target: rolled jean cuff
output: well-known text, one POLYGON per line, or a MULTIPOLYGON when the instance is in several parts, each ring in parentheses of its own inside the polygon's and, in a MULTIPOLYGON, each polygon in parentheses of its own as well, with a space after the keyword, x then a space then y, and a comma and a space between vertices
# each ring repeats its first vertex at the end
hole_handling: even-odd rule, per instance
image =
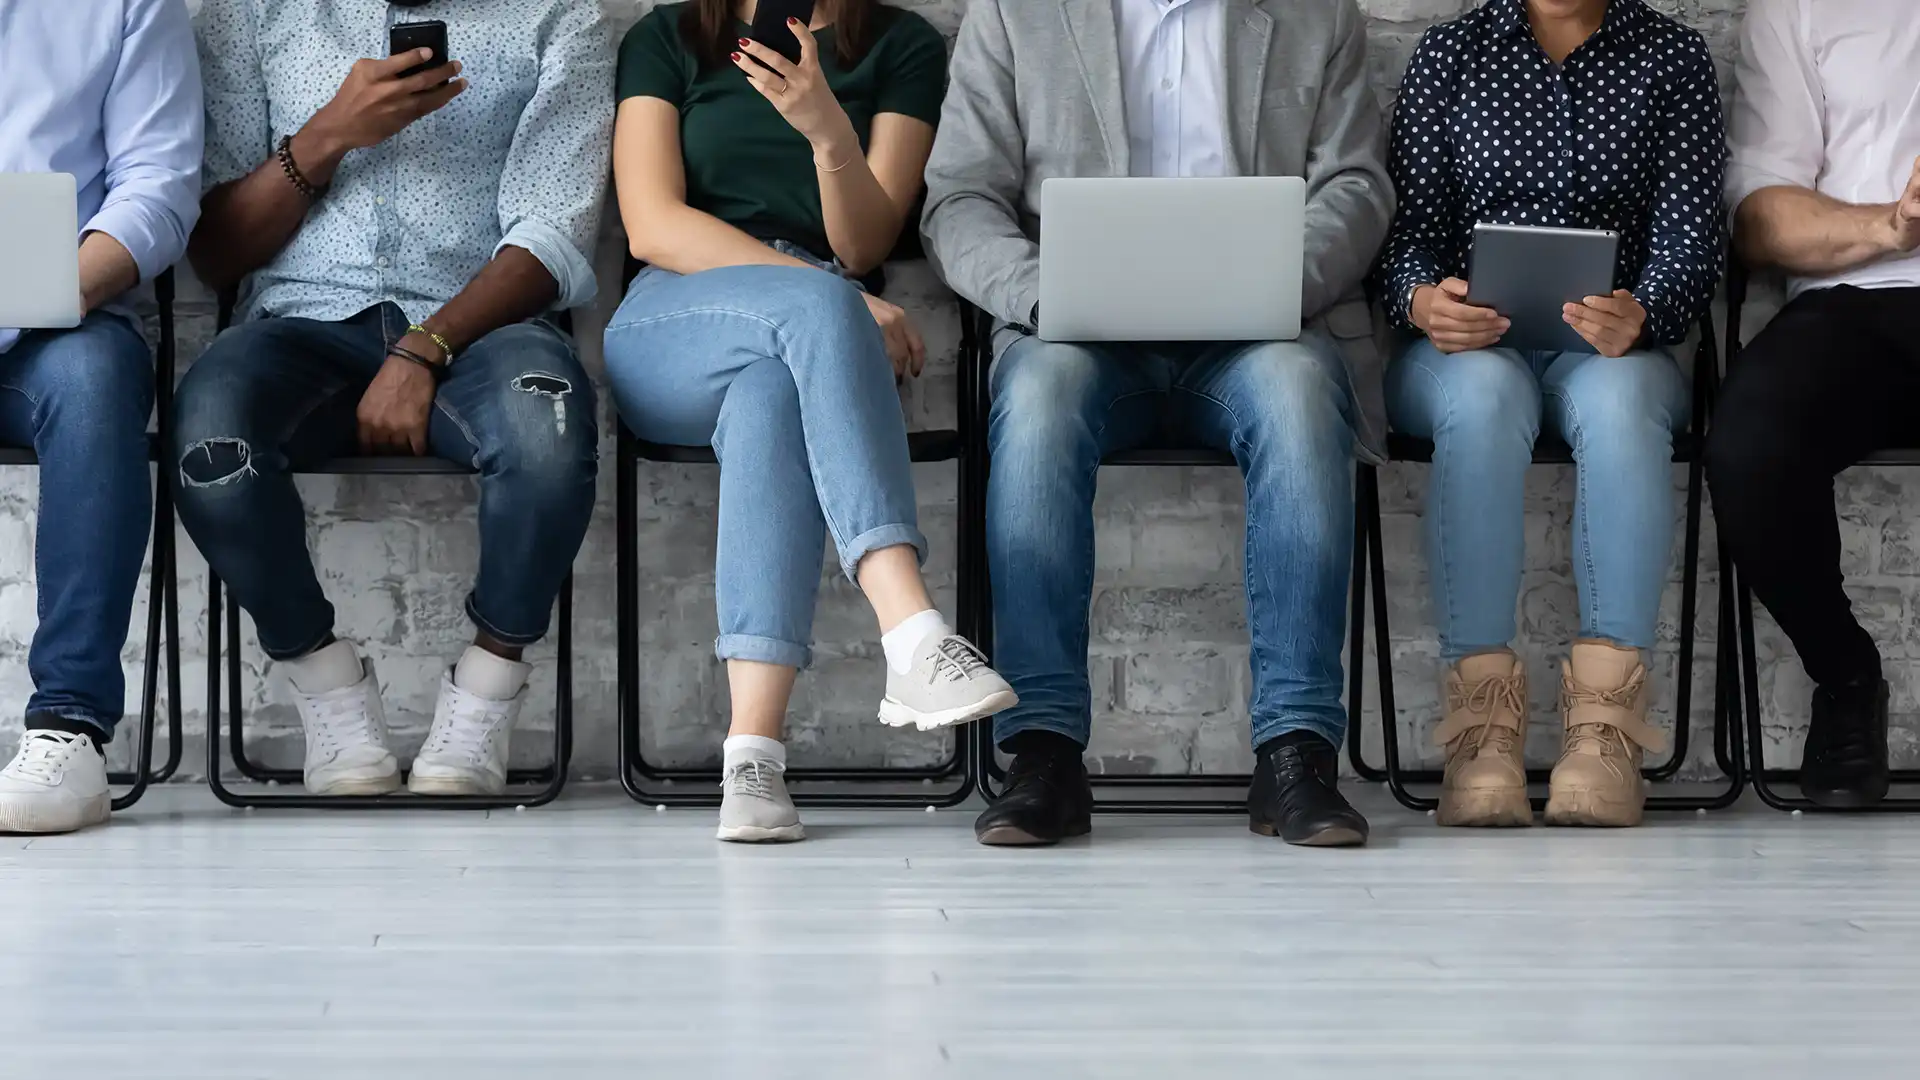
POLYGON ((917 562, 924 565, 928 552, 927 538, 913 525, 893 524, 878 527, 860 535, 839 550, 843 571, 849 580, 858 583, 857 572, 860 561, 871 552, 895 546, 910 545, 915 549, 917 562))
POLYGON ((24 725, 27 730, 38 729, 68 730, 66 725, 83 725, 98 732, 102 737, 100 741, 104 743, 111 740, 119 718, 105 720, 83 709, 71 707, 55 707, 30 710, 26 716, 24 725), (48 724, 49 720, 62 721, 60 725, 48 724))
POLYGON ((480 613, 475 594, 470 593, 465 602, 465 611, 468 617, 481 632, 500 644, 512 646, 530 646, 546 636, 547 626, 543 624, 540 628, 531 632, 515 632, 506 630, 480 613))
MULTIPOLYGON (((302 645, 289 649, 280 649, 269 645, 264 635, 259 635, 262 649, 271 661, 282 662, 293 660, 303 657, 327 645, 334 636, 334 627, 331 618, 317 633, 301 637, 302 645)), ((256 634, 258 635, 258 621, 256 617, 256 634)))
POLYGON ((810 667, 812 657, 810 647, 769 637, 743 634, 722 634, 715 641, 715 655, 723 661, 739 660, 802 669, 810 667))
POLYGON ((1323 716, 1297 715, 1256 721, 1252 725, 1252 745, 1256 749, 1275 738, 1295 731, 1309 731, 1324 739, 1337 749, 1342 746, 1348 726, 1344 718, 1335 719, 1323 716))

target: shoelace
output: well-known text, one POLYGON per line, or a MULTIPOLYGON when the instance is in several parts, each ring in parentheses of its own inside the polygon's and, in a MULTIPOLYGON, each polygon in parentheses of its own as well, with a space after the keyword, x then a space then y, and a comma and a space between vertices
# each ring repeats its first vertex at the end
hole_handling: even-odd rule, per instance
POLYGON ((758 758, 746 758, 728 769, 723 778, 723 791, 730 794, 739 794, 766 799, 774 798, 774 783, 783 769, 772 762, 758 758))
POLYGON ((1630 756, 1634 745, 1658 752, 1666 747, 1665 737, 1639 719, 1632 711, 1646 683, 1646 670, 1640 667, 1623 687, 1602 690, 1584 686, 1565 677, 1562 682, 1562 707, 1569 713, 1577 705, 1601 705, 1620 710, 1613 720, 1569 726, 1567 733, 1566 752, 1589 752, 1605 755, 1615 748, 1630 756))
POLYGON ((1462 690, 1454 690, 1450 695, 1450 709, 1456 716, 1483 717, 1466 724, 1453 726, 1443 723, 1435 735, 1442 746, 1451 746, 1455 740, 1464 737, 1467 741, 1461 749, 1470 756, 1476 756, 1484 748, 1500 754, 1510 753, 1517 731, 1494 722, 1502 705, 1514 716, 1526 716, 1527 704, 1521 692, 1521 678, 1491 676, 1462 690))
POLYGON ((936 674, 951 681, 961 681, 988 667, 984 655, 963 639, 958 637, 947 637, 937 647, 939 658, 936 662, 936 674))
POLYGON ((376 744, 384 741, 376 721, 359 692, 308 699, 306 703, 310 712, 307 719, 314 750, 324 754, 336 753, 345 743, 376 744))
POLYGON ((504 702, 500 707, 475 708, 470 715, 454 715, 449 723, 435 724, 420 754, 438 757, 453 757, 463 762, 478 765, 490 762, 507 712, 504 702))
POLYGON ((26 737, 17 756, 7 770, 12 775, 49 785, 58 783, 74 755, 87 744, 86 738, 80 735, 46 730, 35 730, 26 737))

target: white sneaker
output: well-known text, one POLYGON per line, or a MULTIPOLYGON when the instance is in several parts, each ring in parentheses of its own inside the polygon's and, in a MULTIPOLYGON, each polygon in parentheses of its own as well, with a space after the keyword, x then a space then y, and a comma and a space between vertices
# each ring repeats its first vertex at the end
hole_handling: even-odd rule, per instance
POLYGON ((398 790, 401 780, 397 761, 388 747, 388 733, 378 681, 372 662, 362 658, 362 678, 354 685, 318 694, 304 693, 289 681, 289 688, 307 735, 304 780, 308 793, 325 796, 386 794, 398 790))
POLYGON ((525 686, 511 700, 501 701, 481 697, 454 684, 450 672, 443 676, 433 724, 409 774, 408 789, 416 795, 499 795, 505 790, 511 732, 527 693, 525 686))
POLYGON ((913 726, 923 731, 964 723, 990 716, 1016 705, 1019 699, 1006 681, 986 663, 984 656, 967 640, 955 634, 923 641, 907 674, 898 674, 889 665, 886 695, 879 709, 879 720, 891 726, 913 726))
POLYGON ((739 761, 725 771, 722 782, 723 794, 717 838, 724 841, 757 843, 798 841, 804 839, 804 830, 783 778, 784 766, 766 758, 749 756, 739 761))
POLYGON ((14 758, 0 774, 0 833, 67 833, 109 820, 110 800, 104 759, 87 737, 54 730, 35 729, 27 731, 14 758))

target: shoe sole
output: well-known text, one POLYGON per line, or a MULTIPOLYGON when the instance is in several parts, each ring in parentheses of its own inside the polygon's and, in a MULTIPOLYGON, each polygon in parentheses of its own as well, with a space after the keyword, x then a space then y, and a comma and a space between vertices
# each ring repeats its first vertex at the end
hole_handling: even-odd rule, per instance
POLYGON ((439 778, 421 777, 415 774, 408 777, 407 787, 409 792, 418 796, 432 797, 477 796, 497 797, 505 793, 505 785, 493 786, 462 778, 439 778))
POLYGON ((755 826, 718 827, 715 838, 722 841, 738 843, 789 843, 803 840, 805 836, 803 824, 796 824, 771 828, 755 826))
POLYGON ((1051 839, 1037 836, 1014 825, 999 825, 976 833, 976 839, 979 844, 987 846, 1019 847, 1037 847, 1054 846, 1063 840, 1089 835, 1091 830, 1090 823, 1075 823, 1068 826, 1059 839, 1051 839))
MULTIPOLYGON (((1312 847, 1348 847, 1365 846, 1367 835, 1353 829, 1342 826, 1323 830, 1301 840, 1284 840, 1288 845, 1312 847)), ((1279 838, 1278 828, 1267 822, 1249 822, 1249 830, 1257 835, 1279 838)))
POLYGON ((1525 789, 1484 792, 1460 792, 1442 791, 1436 819, 1439 826, 1494 828, 1531 827, 1533 823, 1533 811, 1525 789))
POLYGON ((365 796, 391 794, 400 790, 403 784, 398 771, 390 775, 377 778, 340 779, 324 785, 307 784, 307 792, 311 795, 324 797, 347 796, 365 796))
POLYGON ((1623 803, 1590 791, 1552 792, 1543 818, 1549 826, 1616 828, 1633 827, 1641 824, 1644 816, 1644 803, 1639 801, 1623 803))
POLYGON ((1812 790, 1802 787, 1802 795, 1809 801, 1822 808, 1841 810, 1855 810, 1868 809, 1884 801, 1890 790, 1890 786, 1878 786, 1868 791, 1836 790, 1812 790))
POLYGON ((1012 690, 995 693, 973 704, 935 713, 923 713, 892 698, 883 699, 878 716, 882 723, 895 727, 914 727, 923 732, 968 723, 994 715, 1016 705, 1019 699, 1012 690))
POLYGON ((0 805, 0 834, 54 835, 74 832, 107 822, 110 816, 110 794, 102 794, 81 804, 76 813, 70 806, 53 808, 31 805, 0 805))

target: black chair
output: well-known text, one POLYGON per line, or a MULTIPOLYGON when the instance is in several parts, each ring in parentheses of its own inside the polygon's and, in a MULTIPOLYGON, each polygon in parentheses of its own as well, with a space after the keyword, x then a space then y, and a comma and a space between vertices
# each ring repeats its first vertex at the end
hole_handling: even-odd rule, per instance
MULTIPOLYGON (((156 465, 153 523, 142 700, 131 772, 109 772, 110 784, 128 786, 126 791, 111 800, 112 811, 124 811, 140 801, 149 785, 163 783, 177 772, 183 751, 176 569, 174 553, 173 507, 160 456, 170 429, 172 396, 177 347, 174 316, 175 278, 171 269, 153 279, 160 335, 155 361, 155 391, 158 432, 149 437, 149 457, 156 465), (159 770, 152 768, 158 706, 158 676, 162 662, 163 620, 165 632, 165 664, 168 675, 167 700, 168 755, 159 770)), ((38 457, 31 448, 0 447, 0 465, 38 466, 38 457)))
MULTIPOLYGON (((962 423, 970 432, 969 456, 976 463, 970 471, 971 484, 962 490, 963 514, 972 552, 968 557, 975 569, 972 606, 979 614, 975 643, 991 657, 993 649, 992 599, 986 551, 986 505, 990 455, 987 439, 987 415, 991 405, 990 358, 993 318, 972 305, 963 305, 964 341, 975 353, 962 359, 962 423)), ((1248 774, 1097 774, 1089 777, 1096 790, 1108 788, 1131 793, 1153 791, 1180 792, 1180 798, 1096 798, 1096 812, 1126 814, 1245 814, 1245 796, 1208 798, 1194 793, 1215 790, 1245 791, 1253 779, 1248 774)), ((1231 453, 1200 448, 1143 448, 1112 453, 1103 459, 1102 467, 1239 467, 1231 453)), ((973 735, 978 787, 990 803, 999 797, 1006 773, 998 758, 991 720, 975 724, 973 735)), ((1355 586, 1351 591, 1349 631, 1350 652, 1358 657, 1361 647, 1360 573, 1366 521, 1356 508, 1353 563, 1355 586)), ((1356 665, 1349 670, 1349 703, 1360 701, 1360 668, 1356 665)), ((1358 762, 1358 729, 1350 727, 1349 754, 1358 762)), ((1358 718, 1358 704, 1349 704, 1349 717, 1358 718)))
MULTIPOLYGON (((639 514, 637 484, 639 462, 715 465, 718 461, 711 448, 668 445, 641 439, 619 423, 616 460, 618 680, 618 750, 623 788, 634 801, 657 806, 714 806, 720 803, 721 770, 710 768, 670 767, 647 761, 642 747, 638 663, 638 604, 639 514), (685 783, 696 790, 669 790, 685 783)), ((785 778, 799 785, 833 785, 837 790, 792 792, 796 806, 864 808, 947 808, 966 801, 974 787, 971 745, 964 733, 957 734, 950 754, 940 763, 922 767, 790 768, 785 778), (844 790, 847 785, 891 787, 896 790, 844 790), (922 791, 897 791, 902 784, 921 784, 922 791)), ((961 429, 910 433, 909 450, 913 462, 955 462, 959 471, 963 518, 972 465, 966 452, 968 418, 962 410, 961 429)), ((957 630, 971 639, 978 639, 978 622, 969 584, 979 575, 971 557, 963 520, 957 561, 958 591, 957 630)), ((961 386, 967 384, 971 327, 962 319, 961 386)), ((629 282, 639 267, 630 261, 623 279, 629 282)))
MULTIPOLYGON (((1802 797, 1783 794, 1774 785, 1798 783, 1798 770, 1766 767, 1752 596, 1743 581, 1736 588, 1740 671, 1745 691, 1746 733, 1750 757, 1749 770, 1756 793, 1769 807, 1784 811, 1828 811, 1834 808, 1820 806, 1802 797)), ((1749 293, 1751 271, 1736 258, 1728 271, 1729 372, 1744 346, 1741 335, 1741 315, 1749 293)), ((1920 448, 1895 448, 1876 452, 1858 464, 1865 467, 1920 467, 1920 448)), ((1907 812, 1920 810, 1920 796, 1891 796, 1867 810, 1883 812, 1907 812)), ((1920 784, 1920 768, 1892 769, 1892 780, 1899 785, 1920 784)))
MULTIPOLYGON (((1680 658, 1677 667, 1674 735, 1668 760, 1643 771, 1649 781, 1671 780, 1686 763, 1690 741, 1692 684, 1702 511, 1704 434, 1718 385, 1718 346, 1710 317, 1701 322, 1701 342, 1694 361, 1692 414, 1688 432, 1676 437, 1673 460, 1688 466, 1688 491, 1684 540, 1680 658)), ((1368 573, 1357 575, 1354 604, 1358 612, 1369 576, 1374 583, 1373 610, 1385 763, 1384 778, 1395 798, 1410 809, 1425 811, 1436 809, 1438 799, 1414 794, 1407 784, 1440 782, 1439 770, 1409 770, 1402 767, 1391 662, 1378 474, 1375 466, 1361 466, 1358 501, 1366 523, 1368 573)), ((1736 803, 1745 784, 1740 754, 1732 637, 1725 629, 1732 602, 1726 567, 1731 564, 1722 550, 1721 619, 1714 714, 1715 760, 1727 781, 1725 789, 1709 795, 1651 796, 1646 807, 1655 810, 1714 810, 1736 803)), ((1389 457, 1391 461, 1430 463, 1435 449, 1430 441, 1397 435, 1389 436, 1389 457)), ((1574 459, 1570 448, 1560 439, 1541 438, 1533 455, 1534 464, 1571 465, 1574 459)), ((1529 769, 1529 781, 1540 784, 1548 780, 1549 770, 1529 769)), ((1363 654, 1355 648, 1352 663, 1356 687, 1363 654)), ((1544 798, 1534 798, 1535 809, 1544 807, 1544 798)), ((1356 769, 1365 764, 1354 754, 1356 769)), ((1359 740, 1349 739, 1350 751, 1359 740)))
MULTIPOLYGON (((246 745, 242 709, 242 659, 239 604, 229 596, 223 605, 220 579, 208 569, 208 690, 207 779, 212 792, 226 805, 243 808, 308 809, 492 809, 541 806, 556 799, 565 785, 572 744, 572 573, 567 576, 558 600, 556 699, 551 764, 540 768, 509 770, 509 790, 499 796, 476 795, 417 797, 402 792, 383 795, 316 796, 311 794, 263 795, 230 789, 222 777, 228 761, 246 779, 268 786, 301 785, 303 770, 272 768, 253 760, 246 745), (222 623, 225 627, 226 684, 232 703, 231 719, 222 717, 222 623)), ((300 472, 304 475, 472 476, 472 468, 433 457, 353 457, 330 460, 300 472)), ((218 326, 223 330, 232 322, 233 296, 221 296, 218 326)))

